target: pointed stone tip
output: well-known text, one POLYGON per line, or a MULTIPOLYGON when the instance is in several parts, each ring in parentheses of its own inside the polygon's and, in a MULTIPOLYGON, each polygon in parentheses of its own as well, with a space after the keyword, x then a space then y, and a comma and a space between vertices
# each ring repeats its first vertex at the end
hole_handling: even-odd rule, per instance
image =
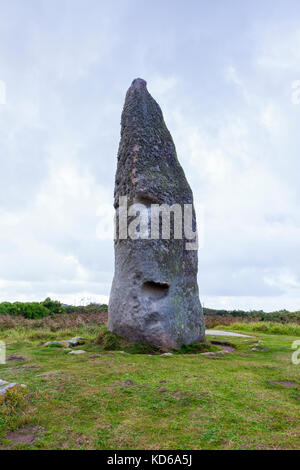
POLYGON ((147 82, 141 78, 137 78, 135 79, 134 79, 131 85, 131 87, 136 88, 138 90, 147 89, 147 82))

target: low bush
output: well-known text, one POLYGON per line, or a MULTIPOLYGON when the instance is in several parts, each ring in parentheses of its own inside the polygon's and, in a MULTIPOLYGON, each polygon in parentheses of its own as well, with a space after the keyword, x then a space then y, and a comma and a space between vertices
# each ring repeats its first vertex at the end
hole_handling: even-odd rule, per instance
POLYGON ((108 307, 104 304, 100 305, 96 304, 90 304, 86 306, 80 306, 64 305, 57 301, 47 298, 41 302, 16 302, 12 303, 8 302, 4 302, 0 303, 0 315, 4 315, 13 317, 17 316, 21 316, 28 319, 40 319, 50 315, 65 314, 65 313, 72 314, 72 313, 79 314, 98 314, 102 312, 107 312, 108 307))
POLYGON ((5 315, 9 315, 11 316, 18 315, 22 316, 26 318, 33 319, 41 318, 51 313, 42 303, 34 302, 23 303, 21 302, 15 302, 11 304, 7 302, 0 304, 0 314, 5 315))
POLYGON ((118 336, 111 332, 107 330, 106 330, 103 335, 103 348, 106 350, 116 350, 120 348, 120 340, 118 336))
POLYGON ((300 324, 300 311, 290 312, 286 310, 282 310, 270 312, 265 312, 262 310, 253 310, 249 311, 237 310, 219 310, 207 308, 203 308, 204 313, 207 327, 213 327, 217 324, 228 325, 237 322, 273 322, 285 324, 288 323, 295 323, 300 324))

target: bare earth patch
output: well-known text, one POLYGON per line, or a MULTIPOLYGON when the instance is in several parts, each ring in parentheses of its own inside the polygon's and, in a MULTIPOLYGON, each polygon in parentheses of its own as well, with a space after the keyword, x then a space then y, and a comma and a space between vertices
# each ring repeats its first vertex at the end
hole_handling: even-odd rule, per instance
POLYGON ((38 375, 38 377, 46 377, 46 378, 50 377, 54 377, 58 375, 63 375, 67 374, 63 371, 59 370, 54 370, 56 371, 51 371, 43 373, 38 375))
POLYGON ((186 392, 184 392, 180 390, 175 390, 171 395, 172 398, 175 398, 175 400, 180 400, 182 398, 193 397, 197 396, 186 392))
POLYGON ((212 344, 216 345, 221 347, 223 352, 226 353, 232 353, 236 351, 236 348, 229 344, 224 342, 215 341, 211 341, 212 344))
POLYGON ((135 383, 131 380, 125 380, 123 381, 117 381, 112 384, 112 386, 117 387, 129 387, 134 386, 137 384, 135 383))
POLYGON ((276 381, 270 381, 271 384, 275 385, 277 384, 282 385, 289 388, 298 387, 300 387, 300 384, 292 381, 284 380, 280 380, 276 381))
POLYGON ((28 370, 39 369, 39 367, 34 365, 24 365, 22 366, 17 366, 9 368, 12 370, 16 370, 20 371, 24 370, 24 371, 28 370))
POLYGON ((201 398, 208 395, 207 392, 197 393, 191 393, 180 390, 170 391, 169 389, 165 388, 160 388, 159 390, 158 388, 158 393, 163 394, 168 394, 169 397, 173 398, 177 401, 187 399, 197 398, 201 398))
POLYGON ((10 432, 6 435, 6 439, 8 439, 13 444, 23 443, 28 444, 32 444, 37 440, 38 436, 43 430, 40 426, 36 425, 34 426, 26 426, 15 431, 10 432))
POLYGON ((204 357, 215 359, 219 359, 224 357, 224 351, 222 350, 215 352, 210 352, 200 353, 201 356, 206 356, 204 357))
POLYGON ((21 362, 30 360, 31 359, 21 354, 10 354, 12 355, 8 356, 8 361, 19 361, 21 362))

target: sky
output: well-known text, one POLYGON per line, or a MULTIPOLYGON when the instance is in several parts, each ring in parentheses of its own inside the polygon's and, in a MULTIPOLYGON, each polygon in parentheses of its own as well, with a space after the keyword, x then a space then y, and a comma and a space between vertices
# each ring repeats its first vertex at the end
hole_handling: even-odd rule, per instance
POLYGON ((236 0, 150 0, 0 0, 0 301, 39 301, 49 296, 67 303, 107 302, 113 275, 112 203, 120 130, 120 118, 126 92, 135 77, 147 80, 149 91, 160 105, 176 146, 178 157, 193 191, 202 241, 199 253, 199 287, 201 303, 206 307, 251 310, 300 309, 300 160, 299 156, 300 76, 300 1, 236 0))

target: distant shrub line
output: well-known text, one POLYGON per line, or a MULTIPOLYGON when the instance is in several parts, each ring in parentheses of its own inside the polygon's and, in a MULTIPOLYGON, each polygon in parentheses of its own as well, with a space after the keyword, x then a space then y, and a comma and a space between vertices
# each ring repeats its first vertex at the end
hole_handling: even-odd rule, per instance
POLYGON ((261 310, 258 311, 254 310, 251 311, 235 310, 230 311, 226 310, 218 310, 206 308, 203 308, 204 313, 206 320, 206 324, 212 327, 215 325, 220 324, 229 325, 233 323, 240 322, 275 322, 284 324, 291 323, 295 323, 300 324, 300 311, 292 312, 285 310, 276 311, 272 312, 265 312, 261 310))
POLYGON ((12 303, 8 302, 4 302, 0 303, 0 315, 22 316, 28 319, 37 319, 45 317, 49 315, 69 313, 96 313, 100 311, 107 311, 107 305, 103 304, 102 305, 96 304, 90 304, 86 306, 79 306, 65 305, 58 301, 52 300, 50 298, 46 298, 43 302, 16 302, 12 303))
MULTIPOLYGON (((82 314, 86 313, 95 314, 102 312, 107 312, 108 308, 107 304, 90 304, 86 306, 81 306, 65 305, 58 301, 47 298, 41 302, 4 302, 0 303, 0 315, 21 316, 28 319, 38 319, 55 314, 71 314, 69 313, 82 314)), ((293 323, 300 324, 300 311, 294 312, 283 310, 267 313, 261 310, 260 311, 226 310, 220 310, 204 308, 205 321, 208 328, 218 325, 228 325, 239 322, 274 322, 284 324, 293 323)))

